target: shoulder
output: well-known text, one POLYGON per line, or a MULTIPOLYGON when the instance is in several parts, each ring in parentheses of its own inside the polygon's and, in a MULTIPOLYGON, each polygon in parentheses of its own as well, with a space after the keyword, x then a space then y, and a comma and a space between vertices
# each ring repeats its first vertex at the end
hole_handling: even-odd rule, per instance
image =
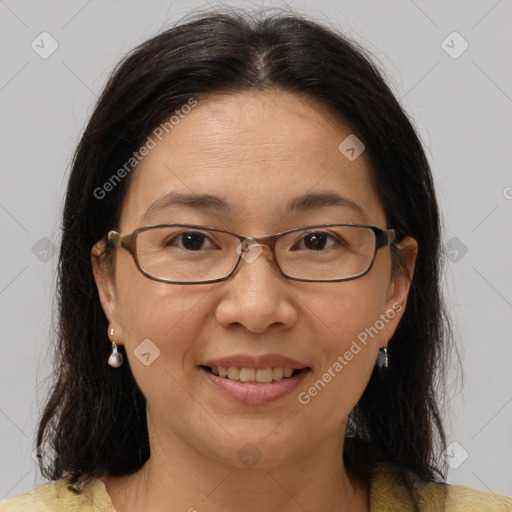
POLYGON ((480 491, 460 485, 448 485, 448 492, 446 504, 446 511, 483 512, 512 512, 512 499, 504 496, 480 491))
MULTIPOLYGON (((512 512, 512 499, 502 496, 484 492, 463 486, 432 482, 426 483, 415 479, 412 485, 421 512, 512 512)), ((399 510, 413 510, 413 502, 409 491, 388 466, 380 464, 376 466, 370 489, 370 512, 395 512, 399 510)))
POLYGON ((58 480, 37 487, 29 493, 22 494, 0 502, 0 512, 71 512, 75 511, 86 512, 115 512, 112 503, 103 483, 99 480, 94 481, 80 494, 78 494, 68 488, 67 484, 62 480, 58 480))

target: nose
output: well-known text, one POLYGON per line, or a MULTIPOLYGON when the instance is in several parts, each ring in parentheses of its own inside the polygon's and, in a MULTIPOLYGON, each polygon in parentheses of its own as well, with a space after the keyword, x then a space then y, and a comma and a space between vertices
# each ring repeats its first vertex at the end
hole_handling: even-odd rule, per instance
POLYGON ((216 318, 219 323, 226 328, 234 326, 242 326, 250 332, 261 333, 270 328, 290 328, 296 323, 298 316, 294 301, 294 295, 284 277, 279 271, 273 260, 268 247, 258 246, 252 248, 244 254, 235 273, 227 281, 223 282, 224 293, 216 308, 216 318))

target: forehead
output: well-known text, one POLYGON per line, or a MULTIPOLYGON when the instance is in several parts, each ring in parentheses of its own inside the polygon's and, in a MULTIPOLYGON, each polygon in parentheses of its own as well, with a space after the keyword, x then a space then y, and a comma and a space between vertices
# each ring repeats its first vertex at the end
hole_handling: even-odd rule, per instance
POLYGON ((156 143, 135 169, 122 209, 121 222, 123 230, 137 228, 146 210, 168 193, 209 195, 221 198, 232 207, 227 213, 264 231, 268 224, 275 224, 276 216, 283 215, 282 205, 309 192, 316 193, 334 192, 359 205, 374 223, 383 222, 384 218, 378 197, 371 183, 369 157, 364 153, 352 162, 337 148, 351 133, 350 127, 323 105, 307 97, 280 91, 265 91, 215 95, 199 99, 196 106, 176 117, 172 127, 159 140, 152 136, 156 143))

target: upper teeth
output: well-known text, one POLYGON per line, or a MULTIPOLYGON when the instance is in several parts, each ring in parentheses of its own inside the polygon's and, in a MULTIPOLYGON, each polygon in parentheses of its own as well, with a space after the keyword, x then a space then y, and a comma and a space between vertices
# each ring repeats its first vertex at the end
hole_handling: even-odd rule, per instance
POLYGON ((212 373, 221 377, 225 377, 229 379, 244 382, 248 382, 269 383, 273 381, 278 381, 286 377, 291 377, 294 370, 291 368, 266 368, 262 369, 229 367, 230 368, 218 367, 216 366, 211 368, 212 373))

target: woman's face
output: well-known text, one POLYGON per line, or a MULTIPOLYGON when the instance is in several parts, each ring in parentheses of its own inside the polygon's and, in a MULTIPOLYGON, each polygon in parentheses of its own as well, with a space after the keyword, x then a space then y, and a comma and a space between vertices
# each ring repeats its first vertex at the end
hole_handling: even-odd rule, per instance
MULTIPOLYGON (((212 284, 176 285, 149 280, 138 270, 130 253, 117 248, 112 276, 96 271, 102 302, 117 344, 124 345, 132 372, 147 401, 149 427, 161 444, 188 447, 210 459, 242 467, 251 457, 261 467, 302 459, 310 452, 338 448, 343 439, 347 417, 362 395, 373 369, 378 351, 393 334, 404 309, 409 282, 403 276, 392 277, 389 246, 378 250, 371 272, 360 278, 343 282, 302 282, 285 279, 276 268, 267 248, 253 261, 242 260, 236 273, 226 281, 212 284), (249 368, 244 374, 253 376, 252 368, 279 367, 304 368, 298 376, 268 384, 232 382, 201 367, 213 365, 249 368)), ((293 94, 275 91, 216 95, 200 101, 146 155, 135 170, 123 205, 119 229, 123 235, 148 224, 182 223, 211 226, 258 238, 302 226, 329 223, 357 223, 386 228, 386 218, 370 179, 370 162, 365 152, 351 162, 337 147, 352 131, 324 107, 293 94), (228 205, 224 208, 160 200, 170 193, 216 197, 228 205), (348 201, 338 203, 312 200, 289 212, 286 208, 294 199, 317 194, 336 194, 348 201)), ((415 252, 414 242, 407 238, 400 247, 412 272, 415 252)))

